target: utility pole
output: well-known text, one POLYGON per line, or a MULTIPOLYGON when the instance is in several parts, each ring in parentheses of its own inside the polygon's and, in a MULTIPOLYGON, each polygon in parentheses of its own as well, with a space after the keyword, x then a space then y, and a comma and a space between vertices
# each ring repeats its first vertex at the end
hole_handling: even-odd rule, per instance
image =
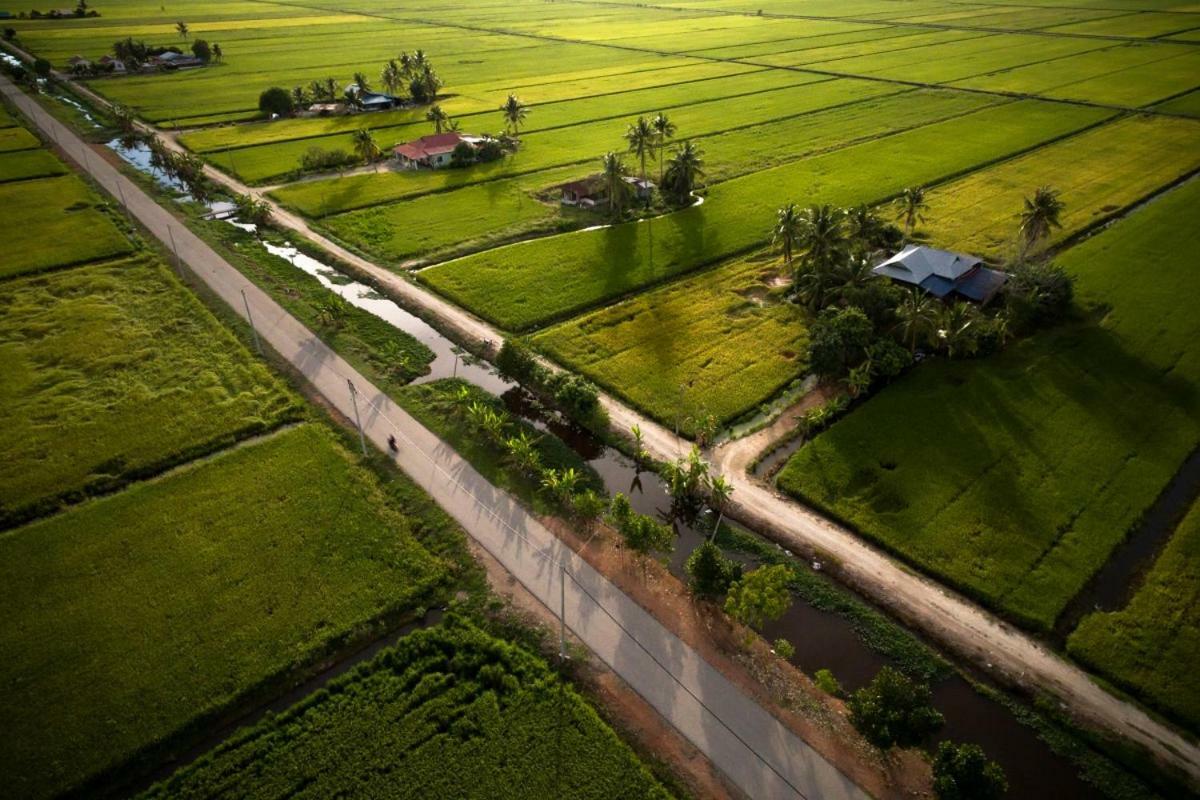
POLYGON ((566 573, 565 566, 560 561, 560 646, 559 655, 560 663, 566 660, 565 605, 565 593, 566 573))
POLYGON ((261 357, 263 353, 261 345, 254 323, 246 294, 242 288, 241 293, 244 303, 247 319, 250 325, 256 349, 261 357))
POLYGON ((356 389, 351 380, 347 378, 347 382, 352 397, 352 401, 354 409, 356 423, 360 438, 360 445, 364 456, 368 455, 365 443, 365 439, 358 407, 356 389))

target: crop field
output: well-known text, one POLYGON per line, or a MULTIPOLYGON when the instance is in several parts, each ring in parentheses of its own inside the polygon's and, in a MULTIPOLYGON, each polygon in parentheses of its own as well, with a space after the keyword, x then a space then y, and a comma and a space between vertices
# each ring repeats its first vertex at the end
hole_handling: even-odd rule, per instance
POLYGON ((9 126, 11 127, 0 128, 0 152, 4 153, 31 149, 40 147, 40 141, 27 130, 21 127, 9 126))
POLYGON ((1046 630, 1152 502, 1199 441, 1200 321, 1179 299, 1200 291, 1200 276, 1191 266, 1200 238, 1192 219, 1200 194, 1200 184, 1190 182, 1058 257, 1075 276, 1081 303, 1101 321, 1082 320, 1019 342, 999 355, 980 361, 936 361, 911 372, 802 448, 786 465, 778 486, 850 523, 865 535, 1028 624, 1046 630), (1154 264, 1156 280, 1129 280, 1130 264, 1154 264))
POLYGON ((290 789, 315 796, 336 796, 352 785, 355 796, 405 798, 451 797, 467 799, 572 797, 581 800, 617 798, 667 800, 671 797, 588 704, 569 687, 562 684, 541 659, 513 644, 498 640, 465 622, 454 622, 408 635, 399 644, 279 716, 265 720, 145 794, 142 798, 270 798, 290 789))
POLYGON ((43 150, 26 150, 13 152, 0 153, 0 183, 28 180, 32 178, 49 177, 65 174, 67 170, 55 156, 43 150))
POLYGON ((73 175, 0 184, 0 207, 6 211, 0 216, 0 241, 4 241, 5 257, 0 263, 0 278, 122 255, 132 251, 130 240, 118 228, 100 198, 81 180, 73 175), (87 230, 87 236, 77 235, 80 230, 87 230))
POLYGON ((0 622, 0 648, 6 653, 0 672, 6 691, 0 695, 0 722, 7 734, 0 743, 0 763, 9 793, 26 798, 50 797, 81 784, 196 726, 289 672, 307 666, 335 648, 343 638, 384 616, 404 613, 426 600, 444 577, 444 567, 413 537, 403 511, 389 505, 377 483, 354 465, 354 458, 317 424, 293 428, 1 536, 0 587, 6 612, 0 622))
POLYGON ((1075 107, 1068 109, 1035 101, 1021 101, 805 159, 712 186, 703 205, 644 223, 631 223, 516 244, 437 265, 418 273, 428 285, 507 330, 526 331, 766 242, 775 210, 780 202, 827 203, 844 206, 882 201, 910 185, 934 182, 1102 120, 1109 114, 1103 110, 1075 107), (967 139, 960 136, 964 124, 977 132, 967 139))
POLYGON ((1094 614, 1084 619, 1068 641, 1069 652, 1102 675, 1194 730, 1200 729, 1200 676, 1195 667, 1195 656, 1200 650, 1200 581, 1195 580, 1200 571, 1200 505, 1195 505, 1181 523, 1126 607, 1118 611, 1094 614))
POLYGON ((1200 168, 1200 122, 1164 117, 1137 116, 1120 119, 939 187, 929 194, 925 228, 936 245, 1000 258, 1015 252, 1019 213, 1024 199, 1039 185, 1048 184, 1060 191, 1065 207, 1060 228, 1053 230, 1050 242, 1058 242, 1117 213, 1152 192, 1200 168))
POLYGON ((0 523, 6 524, 90 493, 98 492, 277 425, 295 412, 292 397, 158 263, 139 257, 6 281, 0 287, 0 353, 6 368, 0 372, 0 398, 7 424, 0 426, 0 447, 6 455, 0 465, 0 523))
POLYGON ((1200 118, 1200 90, 1195 90, 1154 106, 1154 110, 1193 117, 1200 118))
POLYGON ((693 436, 700 421, 711 414, 724 423, 750 410, 804 373, 806 339, 804 318, 799 309, 771 293, 779 262, 760 256, 732 262, 548 329, 535 336, 534 343, 562 363, 582 373, 654 417, 668 423, 678 422, 681 433, 693 436))

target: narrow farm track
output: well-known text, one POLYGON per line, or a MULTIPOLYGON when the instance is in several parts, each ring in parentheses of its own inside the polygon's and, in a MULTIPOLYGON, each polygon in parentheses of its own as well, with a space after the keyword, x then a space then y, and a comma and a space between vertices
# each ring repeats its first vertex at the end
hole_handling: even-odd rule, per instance
MULTIPOLYGON (((1200 747, 1135 706, 1106 692, 1085 672, 1023 632, 1002 621, 965 598, 905 568, 846 529, 749 478, 736 464, 742 462, 745 451, 739 448, 717 452, 715 466, 735 488, 732 516, 791 550, 825 559, 844 581, 972 663, 977 664, 1002 681, 1036 692, 1053 693, 1074 715, 1142 745, 1163 762, 1180 769, 1200 785, 1200 747)), ((209 166, 205 174, 228 190, 260 198, 270 205, 275 223, 313 241, 335 257, 363 272, 400 302, 432 319, 448 336, 490 355, 504 335, 472 314, 349 251, 312 230, 303 219, 283 209, 256 190, 209 166)), ((648 451, 657 459, 673 459, 685 454, 692 444, 610 396, 601 396, 616 431, 640 425, 648 451)), ((107 108, 107 101, 84 87, 76 87, 94 103, 107 108)), ((170 136, 159 138, 177 152, 183 149, 170 136)), ((147 133, 159 135, 153 127, 142 126, 147 133)))
POLYGON ((696 653, 561 542, 511 496, 491 485, 450 447, 418 423, 265 294, 104 159, 88 156, 89 146, 20 92, 7 78, 0 78, 0 89, 75 162, 115 198, 124 198, 126 209, 161 242, 173 249, 192 272, 239 315, 252 321, 260 337, 294 366, 338 411, 353 420, 361 414, 363 435, 385 452, 389 434, 401 439, 400 466, 533 594, 549 609, 559 609, 569 629, 711 760, 742 791, 751 797, 865 800, 866 794, 696 653))

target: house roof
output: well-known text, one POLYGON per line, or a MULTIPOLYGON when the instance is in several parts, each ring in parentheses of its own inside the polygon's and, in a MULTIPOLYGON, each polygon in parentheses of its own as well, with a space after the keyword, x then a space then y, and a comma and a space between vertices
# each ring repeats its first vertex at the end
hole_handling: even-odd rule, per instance
POLYGON ((594 197, 605 193, 607 188, 603 179, 600 175, 591 175, 591 176, 561 184, 559 188, 564 192, 569 192, 580 197, 594 197))
POLYGON ((995 294, 1008 280, 1008 274, 1004 272, 995 270, 986 267, 982 267, 960 281, 955 287, 955 291, 967 298, 981 303, 985 303, 992 298, 995 294))
MULTIPOLYGON (((874 274, 884 276, 926 288, 925 282, 932 278, 942 279, 952 285, 964 275, 982 263, 980 258, 964 254, 916 245, 909 245, 895 255, 873 268, 874 274)), ((935 289, 943 285, 941 281, 929 281, 930 286, 927 290, 937 295, 935 289)), ((944 296, 948 291, 937 296, 944 296)))
POLYGON ((402 102, 398 98, 385 93, 373 92, 362 92, 359 101, 364 104, 382 104, 386 103, 390 104, 402 102))
POLYGON ((472 142, 477 140, 454 131, 427 136, 407 143, 398 145, 393 149, 396 154, 412 160, 421 160, 426 158, 451 152, 462 142, 472 142))

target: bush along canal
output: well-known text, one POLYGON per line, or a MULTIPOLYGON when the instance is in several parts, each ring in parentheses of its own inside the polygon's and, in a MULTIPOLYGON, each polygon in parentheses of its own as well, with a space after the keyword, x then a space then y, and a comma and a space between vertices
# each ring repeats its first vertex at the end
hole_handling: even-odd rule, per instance
MULTIPOLYGON (((777 562, 792 567, 793 602, 782 618, 765 626, 767 640, 785 639, 796 649, 790 661, 808 675, 828 669, 846 693, 866 685, 883 666, 890 665, 931 686, 935 703, 946 722, 931 744, 944 739, 978 744, 1004 769, 1010 786, 1008 797, 1078 800, 1100 796, 1126 800, 1157 797, 1156 792, 1083 741, 1074 731, 953 665, 914 634, 863 599, 764 538, 725 523, 714 540, 731 557, 748 566, 777 562)), ((411 381, 414 386, 448 378, 461 379, 500 399, 509 412, 547 436, 557 437, 600 477, 607 495, 624 493, 636 511, 667 522, 676 533, 675 547, 666 563, 672 574, 686 582, 685 563, 692 551, 714 532, 712 513, 679 514, 665 482, 563 415, 543 405, 531 392, 498 373, 493 366, 468 354, 419 317, 300 246, 258 235, 257 226, 237 222, 229 202, 207 202, 205 219, 219 218, 247 234, 233 245, 261 248, 255 259, 274 258, 317 281, 323 289, 407 335, 427 349, 428 369, 411 381)), ((184 186, 152 165, 149 148, 140 142, 128 147, 116 139, 108 145, 129 164, 151 178, 160 191, 183 203, 193 202, 184 186)))

